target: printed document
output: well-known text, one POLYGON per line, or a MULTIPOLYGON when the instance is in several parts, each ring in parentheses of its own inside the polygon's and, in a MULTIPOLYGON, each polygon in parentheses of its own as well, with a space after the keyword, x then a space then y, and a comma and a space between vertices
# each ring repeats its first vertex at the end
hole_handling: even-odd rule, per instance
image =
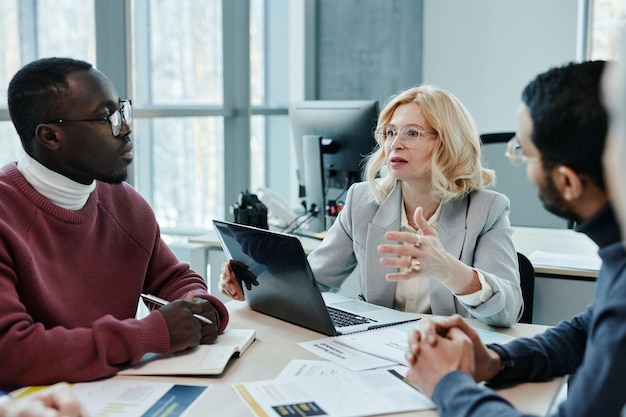
MULTIPOLYGON (((352 371, 358 371, 390 366, 395 364, 408 365, 405 355, 408 345, 408 334, 411 329, 418 329, 420 321, 372 330, 302 342, 299 345, 320 357, 334 362, 352 371)), ((480 338, 485 344, 494 343, 506 343, 514 338, 497 332, 482 329, 474 328, 480 338)))
MULTIPOLYGON (((430 409, 435 408, 434 404, 416 389, 404 380, 404 372, 392 368, 358 372, 334 372, 317 374, 314 370, 312 376, 300 377, 283 375, 275 380, 258 381, 233 384, 233 388, 255 416, 286 417, 299 417, 324 415, 330 417, 358 417, 430 409)), ((299 363, 296 368, 308 367, 310 364, 299 363)))
MULTIPOLYGON (((211 385, 181 385, 165 382, 146 381, 133 379, 124 379, 112 378, 99 381, 73 384, 71 390, 76 397, 83 405, 91 417, 182 417, 200 397, 209 389, 211 385)), ((15 397, 23 397, 36 392, 44 387, 33 386, 19 391, 15 397)))

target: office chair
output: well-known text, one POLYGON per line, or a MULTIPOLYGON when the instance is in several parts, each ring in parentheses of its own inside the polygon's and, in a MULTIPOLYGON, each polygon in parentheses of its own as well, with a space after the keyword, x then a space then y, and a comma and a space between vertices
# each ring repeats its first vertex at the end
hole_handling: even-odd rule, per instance
POLYGON ((529 259, 524 255, 518 252, 517 251, 520 276, 520 283, 524 304, 524 308, 522 316, 519 321, 521 323, 532 323, 534 300, 535 270, 529 259))
POLYGON ((496 133, 484 134, 480 135, 481 140, 482 144, 501 143, 506 143, 515 136, 515 132, 504 132, 500 133, 496 133))

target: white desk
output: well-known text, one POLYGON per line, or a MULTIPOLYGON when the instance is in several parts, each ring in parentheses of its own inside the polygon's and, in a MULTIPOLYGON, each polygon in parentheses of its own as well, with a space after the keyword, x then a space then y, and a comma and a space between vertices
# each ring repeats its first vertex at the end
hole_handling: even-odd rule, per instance
MULTIPOLYGON (((541 324, 554 325, 560 321, 567 319, 585 310, 588 305, 592 303, 595 290, 595 281, 599 271, 595 269, 584 270, 571 268, 565 266, 553 267, 534 265, 535 271, 535 281, 533 315, 533 322, 541 324)), ((569 229, 559 229, 528 227, 514 227, 513 239, 517 250, 527 256, 538 250, 542 251, 584 256, 597 258, 598 246, 585 235, 569 229)))
MULTIPOLYGON (((536 275, 534 298, 533 321, 540 324, 553 325, 582 311, 591 303, 595 289, 595 280, 598 270, 583 270, 563 267, 548 267, 534 264, 536 275)), ((560 229, 529 227, 514 227, 513 239, 517 250, 527 256, 537 250, 591 256, 597 256, 597 246, 586 236, 569 229, 560 229)), ((211 294, 222 297, 225 302, 229 300, 221 295, 217 287, 221 264, 226 261, 216 234, 213 232, 190 238, 189 242, 203 245, 205 257, 199 262, 202 266, 194 264, 194 269, 201 271, 208 264, 207 280, 211 294)), ((308 254, 319 245, 320 240, 306 237, 300 237, 304 249, 308 254)), ((342 290, 344 294, 355 297, 358 291, 358 286, 348 280, 342 290)))
MULTIPOLYGON (((231 315, 230 328, 254 328, 257 332, 257 339, 242 357, 233 359, 222 376, 205 378, 189 377, 143 377, 117 376, 116 378, 131 379, 135 378, 159 380, 184 384, 212 384, 211 388, 190 411, 187 417, 205 417, 209 415, 217 415, 225 417, 248 416, 250 413, 231 387, 232 383, 271 379, 275 378, 284 367, 293 359, 321 359, 313 354, 297 345, 298 342, 318 339, 326 336, 250 310, 244 302, 231 301, 226 304, 231 315)), ((560 378, 546 383, 527 383, 499 391, 499 393, 524 412, 540 415, 544 415, 554 395, 559 388, 562 380, 560 378)), ((545 330, 544 326, 519 324, 502 332, 514 336, 530 336, 545 330)), ((411 416, 430 417, 439 415, 434 409, 420 412, 393 414, 400 416, 411 416)), ((472 324, 478 327, 488 328, 487 326, 473 319, 472 324)))
MULTIPOLYGON (((532 227, 514 227, 513 241, 518 252, 522 253, 528 257, 535 251, 541 251, 561 253, 565 253, 573 255, 590 256, 597 257, 598 246, 584 234, 576 232, 570 229, 559 229, 532 227)), ((590 269, 577 269, 564 266, 555 267, 551 266, 534 265, 536 274, 543 275, 550 275, 559 278, 566 277, 573 278, 577 277, 582 280, 594 281, 598 274, 598 270, 590 269)))

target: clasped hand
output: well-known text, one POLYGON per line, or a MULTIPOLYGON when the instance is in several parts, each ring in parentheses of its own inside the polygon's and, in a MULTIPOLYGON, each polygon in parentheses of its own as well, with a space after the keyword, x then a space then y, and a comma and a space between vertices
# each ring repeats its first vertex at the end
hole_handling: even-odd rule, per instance
POLYGON ((421 322, 419 331, 413 330, 409 335, 408 346, 406 357, 411 367, 406 376, 408 380, 430 398, 437 383, 447 374, 454 371, 461 371, 470 374, 476 382, 488 380, 496 376, 500 370, 501 360, 497 353, 487 348, 482 342, 477 334, 461 316, 455 315, 438 321, 427 319, 421 322))

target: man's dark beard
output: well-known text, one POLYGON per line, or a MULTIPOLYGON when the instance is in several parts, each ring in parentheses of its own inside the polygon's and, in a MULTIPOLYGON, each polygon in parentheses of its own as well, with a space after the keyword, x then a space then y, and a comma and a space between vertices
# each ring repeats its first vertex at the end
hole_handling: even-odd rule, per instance
POLYGON ((123 172, 116 173, 112 173, 107 175, 105 175, 97 179, 102 182, 110 184, 119 184, 123 182, 127 179, 128 175, 128 172, 126 168, 123 172))
POLYGON ((555 185, 553 180, 550 175, 546 175, 546 183, 539 187, 539 197, 545 209, 550 212, 560 217, 577 222, 581 220, 568 206, 568 203, 563 199, 555 185))

